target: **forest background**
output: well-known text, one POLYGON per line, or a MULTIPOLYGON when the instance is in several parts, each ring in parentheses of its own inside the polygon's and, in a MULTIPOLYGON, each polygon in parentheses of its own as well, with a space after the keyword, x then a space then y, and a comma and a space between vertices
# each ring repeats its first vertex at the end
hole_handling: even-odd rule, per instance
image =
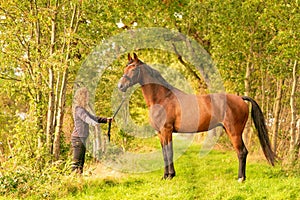
MULTIPOLYGON (((45 171, 52 172, 67 173, 70 160, 70 136, 73 127, 72 114, 72 103, 74 83, 78 71, 93 49, 109 38, 125 31, 148 27, 162 27, 182 33, 197 41, 210 54, 223 80, 226 92, 253 97, 260 105, 266 118, 272 145, 282 166, 287 166, 292 169, 299 169, 300 129, 299 69, 300 43, 300 17, 299 2, 295 0, 288 1, 232 0, 217 1, 213 0, 193 1, 184 0, 176 1, 169 0, 155 1, 146 0, 118 1, 75 0, 71 1, 53 0, 31 0, 27 1, 8 0, 0 2, 0 89, 0 180, 3 184, 0 192, 4 193, 10 191, 24 174, 40 174, 45 171)), ((126 55, 120 55, 105 71, 97 87, 93 108, 98 116, 112 116, 111 96, 117 81, 122 75, 126 60, 126 55)), ((195 93, 204 94, 209 92, 200 74, 196 72, 195 68, 179 55, 148 49, 137 49, 136 51, 143 60, 153 63, 162 63, 166 66, 172 66, 180 71, 193 84, 195 93)), ((137 124, 148 123, 147 108, 138 89, 130 99, 130 114, 137 124)), ((140 150, 139 141, 113 125, 112 142, 122 147, 123 151, 140 150)), ((255 134, 251 121, 247 126, 244 135, 247 146, 250 151, 261 151, 255 134)), ((221 140, 223 147, 230 148, 230 142, 221 140)), ((102 126, 102 133, 106 132, 107 126, 102 126)))

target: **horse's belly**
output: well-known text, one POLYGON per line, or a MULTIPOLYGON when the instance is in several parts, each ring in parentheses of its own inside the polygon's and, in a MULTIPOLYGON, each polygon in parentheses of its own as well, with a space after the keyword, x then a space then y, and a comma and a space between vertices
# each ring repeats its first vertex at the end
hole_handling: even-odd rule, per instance
POLYGON ((205 116, 198 113, 197 114, 192 112, 188 113, 189 112, 185 112, 185 114, 180 118, 181 119, 176 121, 174 129, 174 132, 191 133, 207 131, 211 125, 212 126, 213 126, 210 121, 210 117, 205 116))
POLYGON ((203 126, 199 123, 201 123, 201 113, 198 104, 194 103, 190 103, 190 104, 181 105, 181 109, 177 116, 175 123, 175 127, 174 127, 176 132, 192 132, 190 133, 196 132, 200 132, 199 130, 199 126, 203 126))
POLYGON ((212 110, 210 98, 206 97, 206 100, 203 96, 201 100, 195 96, 189 96, 189 98, 184 98, 180 99, 179 104, 180 102, 180 110, 178 111, 175 126, 175 131, 178 132, 190 132, 192 133, 197 132, 201 132, 206 131, 215 127, 219 122, 219 117, 215 116, 215 114, 212 110))

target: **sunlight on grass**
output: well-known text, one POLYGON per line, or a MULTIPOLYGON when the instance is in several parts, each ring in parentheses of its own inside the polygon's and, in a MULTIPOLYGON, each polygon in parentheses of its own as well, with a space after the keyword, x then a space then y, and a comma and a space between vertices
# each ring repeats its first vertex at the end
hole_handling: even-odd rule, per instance
MULTIPOLYGON (((107 167, 101 164, 94 166, 88 166, 84 176, 63 175, 55 182, 39 185, 40 193, 23 199, 67 199, 71 200, 80 199, 117 199, 176 199, 180 200, 185 199, 216 199, 241 200, 248 199, 252 200, 263 199, 300 199, 299 188, 299 177, 295 175, 291 175, 279 167, 281 166, 271 167, 266 161, 249 159, 247 167, 247 181, 241 184, 237 182, 238 161, 234 151, 214 150, 204 157, 199 157, 200 145, 193 143, 185 153, 175 161, 175 167, 177 175, 171 180, 161 180, 163 173, 162 167, 158 170, 146 173, 123 173, 107 167)), ((21 197, 13 196, 9 196, 1 199, 16 199, 21 197)))
POLYGON ((233 200, 244 199, 295 199, 300 198, 298 190, 299 184, 299 177, 289 177, 281 170, 279 166, 273 168, 265 162, 249 162, 247 169, 247 178, 246 182, 241 184, 237 182, 237 176, 238 162, 235 152, 217 151, 210 152, 207 156, 200 158, 199 153, 200 145, 192 145, 185 154, 180 157, 175 163, 175 167, 177 171, 177 176, 172 180, 161 180, 163 169, 148 173, 134 174, 124 174, 124 176, 118 179, 101 179, 85 178, 83 182, 83 188, 76 193, 69 194, 66 199, 181 199, 229 199, 233 200))

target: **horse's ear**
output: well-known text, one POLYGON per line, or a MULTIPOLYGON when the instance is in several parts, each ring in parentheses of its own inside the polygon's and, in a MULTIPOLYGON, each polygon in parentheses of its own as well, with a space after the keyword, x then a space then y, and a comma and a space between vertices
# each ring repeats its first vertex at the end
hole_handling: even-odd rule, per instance
POLYGON ((134 52, 134 59, 137 63, 138 60, 138 57, 134 52))
POLYGON ((131 61, 132 59, 131 55, 130 54, 129 52, 128 55, 128 61, 131 61))

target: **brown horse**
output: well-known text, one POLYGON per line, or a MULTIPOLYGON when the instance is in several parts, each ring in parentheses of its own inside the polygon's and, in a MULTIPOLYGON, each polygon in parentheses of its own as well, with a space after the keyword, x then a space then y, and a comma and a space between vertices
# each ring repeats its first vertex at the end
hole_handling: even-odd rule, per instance
POLYGON ((271 148, 264 117, 260 108, 256 102, 250 97, 227 94, 220 94, 198 95, 187 94, 169 84, 160 74, 158 71, 150 67, 138 59, 137 55, 134 52, 134 59, 128 53, 128 64, 124 70, 124 74, 118 84, 118 88, 124 93, 128 88, 138 83, 141 85, 143 95, 149 109, 150 123, 157 132, 161 143, 165 166, 163 179, 172 179, 175 175, 175 171, 173 161, 172 132, 191 133, 207 131, 221 125, 229 137, 238 156, 239 162, 238 179, 240 183, 245 180, 246 160, 248 152, 243 142, 242 135, 244 128, 248 118, 249 111, 248 104, 244 100, 251 102, 252 106, 252 116, 264 154, 270 164, 274 165, 275 156, 271 148))

